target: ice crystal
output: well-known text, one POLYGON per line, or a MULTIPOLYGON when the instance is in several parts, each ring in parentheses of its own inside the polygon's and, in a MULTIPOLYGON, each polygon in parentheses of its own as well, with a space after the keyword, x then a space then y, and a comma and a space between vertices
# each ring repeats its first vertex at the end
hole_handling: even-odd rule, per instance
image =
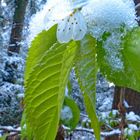
POLYGON ((114 31, 116 32, 112 32, 110 36, 108 37, 106 41, 104 41, 103 46, 105 50, 106 54, 105 60, 106 58, 106 60, 110 65, 113 69, 114 70, 122 70, 123 68, 123 63, 121 53, 120 54, 121 48, 120 44, 121 42, 121 33, 118 31, 114 31))
POLYGON ((134 3, 133 4, 132 0, 125 0, 127 1, 121 0, 101 0, 102 1, 96 0, 90 0, 89 4, 84 7, 83 6, 82 12, 85 17, 86 20, 89 28, 95 37, 100 37, 103 33, 112 30, 110 29, 118 28, 122 25, 124 24, 129 28, 131 28, 135 26, 136 24, 136 19, 134 3))
POLYGON ((137 26, 135 10, 134 3, 132 0, 106 0, 100 0, 102 1, 94 0, 90 0, 89 4, 84 7, 83 6, 82 12, 86 20, 88 27, 89 32, 97 39, 99 40, 103 40, 102 39, 103 34, 108 32, 111 34, 110 35, 103 43, 103 47, 105 50, 106 55, 105 58, 114 71, 123 70, 124 66, 123 62, 122 61, 122 56, 120 55, 121 47, 121 39, 125 34, 126 33, 120 30, 123 29, 124 31, 129 30, 136 26, 137 26))

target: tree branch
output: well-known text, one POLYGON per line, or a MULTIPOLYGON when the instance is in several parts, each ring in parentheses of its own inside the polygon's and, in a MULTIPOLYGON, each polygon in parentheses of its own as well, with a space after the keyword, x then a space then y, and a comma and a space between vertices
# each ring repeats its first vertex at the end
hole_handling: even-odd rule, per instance
MULTIPOLYGON (((116 135, 120 135, 121 133, 122 132, 118 129, 115 129, 109 132, 101 132, 101 136, 103 137, 116 135)), ((93 134, 94 136, 94 133, 92 129, 82 128, 83 127, 78 127, 73 131, 82 131, 93 134)), ((66 130, 64 131, 70 131, 70 128, 69 128, 65 126, 62 127, 66 130)))
POLYGON ((21 133, 21 130, 19 129, 9 128, 5 126, 0 126, 0 130, 8 132, 14 132, 21 133))

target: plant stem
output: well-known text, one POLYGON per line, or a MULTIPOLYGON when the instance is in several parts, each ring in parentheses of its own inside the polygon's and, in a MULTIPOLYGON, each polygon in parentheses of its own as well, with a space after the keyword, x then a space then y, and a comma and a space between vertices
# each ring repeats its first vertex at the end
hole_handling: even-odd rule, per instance
POLYGON ((124 140, 124 128, 126 124, 125 118, 126 116, 125 117, 126 113, 126 110, 124 106, 125 94, 125 88, 121 88, 120 95, 120 101, 118 105, 118 108, 121 116, 120 129, 121 131, 120 140, 124 140))

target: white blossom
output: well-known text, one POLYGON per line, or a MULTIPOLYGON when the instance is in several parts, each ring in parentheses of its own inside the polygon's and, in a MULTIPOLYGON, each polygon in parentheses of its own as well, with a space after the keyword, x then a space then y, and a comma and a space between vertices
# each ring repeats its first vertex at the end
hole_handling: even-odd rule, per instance
POLYGON ((30 25, 30 40, 33 40, 34 37, 43 30, 49 30, 53 25, 58 24, 57 35, 58 41, 62 43, 68 42, 71 40, 79 40, 83 38, 87 31, 86 21, 85 20, 83 16, 80 12, 79 8, 80 8, 86 4, 87 4, 87 1, 85 0, 79 0, 74 2, 73 0, 48 0, 46 4, 41 11, 36 14, 32 19, 30 25))
POLYGON ((76 40, 81 40, 83 38, 87 31, 87 27, 83 16, 80 12, 76 12, 74 13, 63 20, 58 24, 57 35, 57 37, 59 42, 69 42, 71 39, 76 40))
POLYGON ((71 40, 81 40, 85 35, 88 32, 92 33, 92 35, 98 39, 101 37, 104 32, 111 32, 121 27, 122 25, 127 27, 128 28, 132 28, 137 25, 135 12, 134 3, 132 0, 100 0, 75 0, 77 1, 71 0, 48 0, 41 11, 36 14, 32 19, 30 25, 30 40, 33 40, 34 37, 43 30, 49 30, 53 25, 58 24, 58 28, 56 33, 58 41, 62 43, 68 42, 71 40))

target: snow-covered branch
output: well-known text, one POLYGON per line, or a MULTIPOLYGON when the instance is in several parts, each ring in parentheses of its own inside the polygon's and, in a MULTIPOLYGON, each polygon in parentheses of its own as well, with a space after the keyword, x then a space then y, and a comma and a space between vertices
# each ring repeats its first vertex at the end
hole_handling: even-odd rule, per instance
MULTIPOLYGON (((101 132, 101 136, 104 137, 115 135, 120 135, 121 133, 122 132, 118 129, 114 129, 114 130, 107 132, 101 132)), ((91 129, 84 128, 80 127, 78 127, 73 131, 83 131, 89 133, 94 134, 93 130, 91 129)), ((65 126, 62 127, 67 131, 68 131, 70 130, 71 129, 65 126)))
POLYGON ((14 128, 10 126, 0 126, 0 130, 8 132, 15 132, 20 133, 21 132, 21 128, 20 127, 15 129, 16 128, 14 128))

